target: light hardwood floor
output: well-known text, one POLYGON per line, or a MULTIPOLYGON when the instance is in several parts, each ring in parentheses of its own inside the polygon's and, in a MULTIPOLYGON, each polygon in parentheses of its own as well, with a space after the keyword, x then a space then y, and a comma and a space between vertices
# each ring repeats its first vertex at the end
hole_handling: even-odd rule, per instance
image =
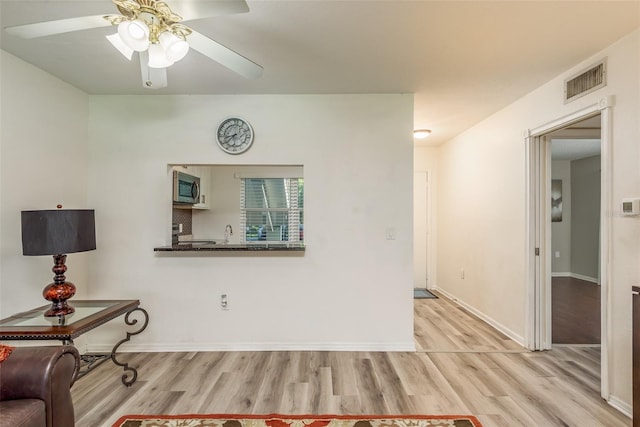
POLYGON ((630 420, 608 405, 600 398, 599 347, 559 347, 547 352, 529 352, 445 298, 415 300, 415 324, 417 352, 206 352, 184 353, 124 353, 121 358, 139 368, 138 381, 129 389, 119 382, 123 371, 108 361, 76 383, 72 389, 78 427, 110 427, 115 420, 126 414, 225 413, 344 414, 475 414, 485 427, 504 426, 550 427, 555 426, 607 427, 632 426, 630 420))

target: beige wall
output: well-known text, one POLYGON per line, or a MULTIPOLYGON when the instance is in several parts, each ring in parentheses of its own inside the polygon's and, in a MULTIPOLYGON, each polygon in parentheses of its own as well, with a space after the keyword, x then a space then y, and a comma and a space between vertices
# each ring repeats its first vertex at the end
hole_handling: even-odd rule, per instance
POLYGON ((502 331, 520 342, 524 341, 525 268, 524 259, 525 204, 524 189, 524 144, 522 136, 527 117, 519 118, 522 112, 508 108, 484 121, 453 140, 440 147, 438 185, 437 226, 437 283, 439 288, 481 313, 486 320, 500 327, 502 331))

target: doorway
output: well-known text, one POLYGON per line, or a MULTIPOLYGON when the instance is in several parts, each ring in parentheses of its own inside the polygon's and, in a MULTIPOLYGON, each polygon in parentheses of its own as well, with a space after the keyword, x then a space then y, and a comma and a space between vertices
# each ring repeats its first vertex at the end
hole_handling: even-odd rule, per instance
POLYGON ((599 346, 601 342, 600 271, 599 249, 600 245, 601 153, 601 118, 599 114, 546 135, 550 141, 551 159, 551 252, 551 337, 553 345, 584 345, 599 346))
POLYGON ((600 116, 601 131, 600 186, 600 206, 598 250, 600 310, 601 354, 601 395, 606 401, 609 397, 608 319, 610 311, 608 295, 610 254, 611 206, 611 142, 612 98, 603 98, 597 102, 573 113, 528 131, 526 136, 527 196, 526 204, 527 224, 526 262, 528 275, 526 342, 530 350, 547 350, 552 348, 552 286, 551 282, 553 253, 551 226, 552 204, 551 171, 551 134, 586 120, 600 116))
POLYGON ((429 177, 427 171, 418 171, 414 173, 414 188, 413 243, 414 289, 426 289, 429 287, 428 278, 428 257, 429 223, 429 177))

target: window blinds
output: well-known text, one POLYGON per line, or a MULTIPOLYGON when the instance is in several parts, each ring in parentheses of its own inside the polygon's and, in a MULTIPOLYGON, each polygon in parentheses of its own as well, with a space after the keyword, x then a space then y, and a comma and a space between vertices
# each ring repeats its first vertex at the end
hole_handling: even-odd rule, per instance
POLYGON ((303 178, 242 178, 240 201, 240 213, 241 237, 244 242, 300 242, 304 240, 303 201, 303 178))

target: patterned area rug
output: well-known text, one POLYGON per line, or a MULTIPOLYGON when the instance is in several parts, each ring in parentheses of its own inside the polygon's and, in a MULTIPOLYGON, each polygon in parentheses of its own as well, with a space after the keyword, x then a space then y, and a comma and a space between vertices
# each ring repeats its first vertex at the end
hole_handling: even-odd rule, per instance
POLYGON ((441 426, 456 427, 482 427, 481 423, 474 416, 462 415, 411 415, 389 416, 366 416, 362 415, 354 416, 332 415, 281 415, 277 414, 263 415, 198 415, 191 414, 187 415, 129 415, 121 417, 112 427, 433 427, 441 426))

